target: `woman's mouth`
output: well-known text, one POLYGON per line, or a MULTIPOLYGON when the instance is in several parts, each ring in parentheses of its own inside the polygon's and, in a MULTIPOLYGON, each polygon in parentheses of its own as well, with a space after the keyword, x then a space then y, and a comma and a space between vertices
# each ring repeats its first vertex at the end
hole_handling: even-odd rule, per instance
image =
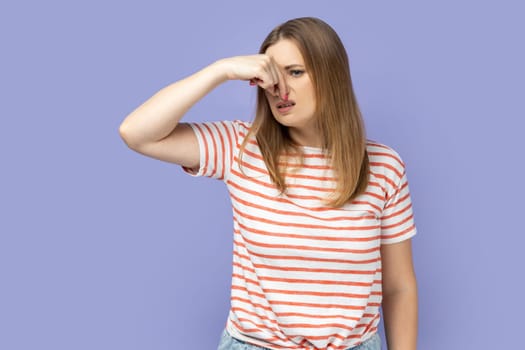
POLYGON ((289 101, 282 101, 278 103, 277 103, 276 107, 278 111, 282 114, 289 112, 295 105, 295 102, 291 100, 287 100, 289 101))

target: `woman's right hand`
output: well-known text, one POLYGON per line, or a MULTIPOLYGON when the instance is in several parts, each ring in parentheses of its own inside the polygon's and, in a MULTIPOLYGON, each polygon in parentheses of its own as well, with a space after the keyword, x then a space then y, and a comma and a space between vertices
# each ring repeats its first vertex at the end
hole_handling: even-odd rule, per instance
POLYGON ((280 69, 272 58, 265 54, 258 54, 249 56, 238 56, 223 59, 217 62, 222 65, 228 80, 241 80, 250 81, 250 85, 257 85, 266 90, 273 96, 279 96, 284 99, 287 92, 286 84, 280 69))
POLYGON ((184 114, 199 100, 216 87, 227 80, 244 80, 259 86, 269 94, 286 100, 287 88, 285 81, 280 69, 270 56, 263 54, 248 56, 240 56, 221 59, 186 78, 169 85, 159 91, 128 115, 121 125, 119 131, 121 136, 128 146, 140 153, 154 158, 178 164, 192 169, 199 165, 199 146, 196 136, 190 127, 179 123, 184 114))

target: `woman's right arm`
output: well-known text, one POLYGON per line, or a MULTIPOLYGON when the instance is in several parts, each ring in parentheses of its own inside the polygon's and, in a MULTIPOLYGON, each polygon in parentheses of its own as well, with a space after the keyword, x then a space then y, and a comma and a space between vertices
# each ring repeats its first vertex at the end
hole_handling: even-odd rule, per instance
POLYGON ((121 137, 130 148, 140 153, 150 157, 178 164, 190 168, 196 168, 199 164, 199 148, 195 134, 189 126, 179 122, 185 113, 197 102, 216 87, 227 80, 256 80, 259 86, 277 95, 281 90, 284 96, 286 88, 280 71, 269 57, 265 55, 242 56, 219 60, 196 73, 184 79, 163 88, 128 115, 121 124, 119 130, 121 137))

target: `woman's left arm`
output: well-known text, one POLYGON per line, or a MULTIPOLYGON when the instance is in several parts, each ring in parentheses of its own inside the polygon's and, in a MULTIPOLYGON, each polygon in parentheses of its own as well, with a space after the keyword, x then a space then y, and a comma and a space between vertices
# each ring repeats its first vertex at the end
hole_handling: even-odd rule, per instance
POLYGON ((417 298, 417 284, 413 266, 412 257, 411 238, 399 243, 389 244, 383 244, 381 247, 382 271, 382 281, 383 295, 382 310, 387 342, 388 350, 416 350, 417 338, 418 307, 417 298))

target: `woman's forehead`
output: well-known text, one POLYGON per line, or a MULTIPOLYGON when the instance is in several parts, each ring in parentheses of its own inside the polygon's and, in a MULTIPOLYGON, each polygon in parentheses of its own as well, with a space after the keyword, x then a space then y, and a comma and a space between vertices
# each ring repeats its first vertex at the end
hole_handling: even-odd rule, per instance
POLYGON ((281 39, 274 44, 269 46, 266 50, 266 54, 275 60, 278 65, 283 67, 300 66, 304 66, 304 59, 299 48, 295 42, 291 40, 287 39, 281 39))

